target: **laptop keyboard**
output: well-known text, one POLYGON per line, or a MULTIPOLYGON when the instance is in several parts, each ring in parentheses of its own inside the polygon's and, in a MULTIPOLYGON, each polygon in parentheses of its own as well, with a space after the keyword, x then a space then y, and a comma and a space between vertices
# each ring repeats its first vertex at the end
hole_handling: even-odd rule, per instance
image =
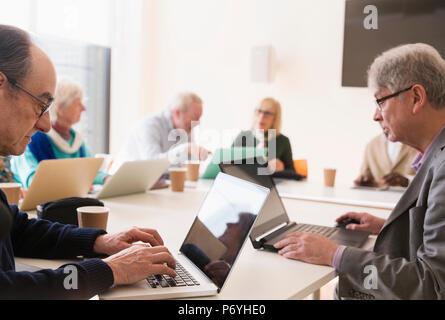
POLYGON ((297 231, 304 232, 308 232, 320 234, 325 236, 329 238, 331 235, 337 231, 337 229, 335 228, 324 226, 313 225, 307 224, 297 224, 296 228, 292 228, 292 232, 297 231))
POLYGON ((153 288, 179 287, 196 286, 200 284, 197 280, 195 280, 191 274, 176 260, 176 267, 175 271, 177 275, 175 278, 173 278, 167 275, 153 275, 147 278, 148 284, 153 288))

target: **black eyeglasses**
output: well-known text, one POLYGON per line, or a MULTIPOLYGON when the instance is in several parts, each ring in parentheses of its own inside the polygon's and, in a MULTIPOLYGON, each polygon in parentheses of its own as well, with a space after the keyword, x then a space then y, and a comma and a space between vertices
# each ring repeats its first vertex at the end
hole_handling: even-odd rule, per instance
POLYGON ((265 118, 266 117, 271 117, 275 115, 275 113, 267 111, 264 111, 260 109, 255 109, 256 114, 258 115, 263 114, 265 118))
POLYGON ((26 89, 19 84, 13 79, 9 79, 8 77, 8 82, 12 84, 14 86, 26 93, 36 100, 40 103, 39 106, 41 110, 39 117, 40 118, 51 109, 49 108, 51 107, 53 102, 53 98, 48 99, 50 100, 49 102, 45 102, 45 101, 29 91, 29 90, 26 89))
POLYGON ((382 112, 382 106, 383 102, 389 99, 397 96, 402 93, 411 89, 414 85, 409 86, 411 87, 406 88, 389 95, 383 97, 375 100, 375 101, 380 112, 382 112))

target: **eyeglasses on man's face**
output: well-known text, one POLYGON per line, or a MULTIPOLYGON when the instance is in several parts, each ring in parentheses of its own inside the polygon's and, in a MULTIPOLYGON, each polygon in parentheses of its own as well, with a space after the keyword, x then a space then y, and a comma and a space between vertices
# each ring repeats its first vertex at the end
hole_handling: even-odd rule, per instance
POLYGON ((410 87, 400 90, 394 93, 383 97, 375 100, 377 107, 381 113, 383 109, 383 102, 389 99, 397 96, 404 92, 405 92, 411 89, 414 85, 411 85, 410 87))
POLYGON ((28 90, 19 84, 13 79, 8 78, 8 82, 12 84, 14 86, 27 94, 39 102, 39 106, 41 110, 39 117, 40 118, 51 109, 49 108, 51 107, 53 102, 53 98, 50 98, 48 103, 28 90))

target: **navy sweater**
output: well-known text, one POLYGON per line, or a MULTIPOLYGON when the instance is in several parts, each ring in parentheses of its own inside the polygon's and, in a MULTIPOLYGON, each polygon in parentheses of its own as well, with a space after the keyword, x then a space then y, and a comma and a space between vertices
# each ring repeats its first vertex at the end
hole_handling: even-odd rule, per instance
MULTIPOLYGON (((19 211, 16 205, 9 205, 14 222, 8 239, 0 243, 0 299, 87 299, 110 288, 113 284, 114 280, 111 268, 102 260, 95 258, 62 266, 55 270, 46 269, 35 272, 15 272, 14 256, 20 257, 50 259, 72 259, 80 255, 94 256, 93 246, 96 239, 99 235, 107 233, 103 230, 97 229, 79 228, 73 225, 65 225, 39 219, 29 219, 27 214, 19 211), (77 272, 77 290, 74 281, 77 272)), ((5 194, 0 190, 0 201, 7 204, 5 194)))

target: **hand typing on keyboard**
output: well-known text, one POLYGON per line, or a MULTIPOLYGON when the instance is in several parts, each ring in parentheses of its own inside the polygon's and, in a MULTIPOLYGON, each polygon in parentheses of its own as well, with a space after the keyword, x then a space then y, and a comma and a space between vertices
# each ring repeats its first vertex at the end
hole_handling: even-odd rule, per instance
POLYGON ((307 232, 294 232, 289 234, 282 240, 276 243, 274 247, 281 250, 278 253, 286 258, 299 260, 310 263, 315 264, 332 266, 333 257, 339 245, 320 234, 307 232))
POLYGON ((151 247, 147 245, 142 245, 136 244, 113 255, 103 260, 105 262, 109 265, 113 273, 115 285, 127 284, 131 284, 144 279, 152 275, 167 275, 173 278, 177 276, 175 271, 176 265, 175 260, 166 247, 163 246, 151 247))
POLYGON ((94 244, 94 252, 101 254, 112 255, 120 251, 130 247, 135 243, 140 242, 153 246, 161 246, 164 244, 162 239, 158 232, 154 229, 134 227, 126 231, 115 234, 105 234, 98 237, 97 238, 94 244))
POLYGON ((179 262, 176 262, 176 267, 175 271, 177 275, 173 278, 168 275, 153 275, 147 278, 148 284, 153 288, 177 287, 196 286, 200 284, 179 262))

